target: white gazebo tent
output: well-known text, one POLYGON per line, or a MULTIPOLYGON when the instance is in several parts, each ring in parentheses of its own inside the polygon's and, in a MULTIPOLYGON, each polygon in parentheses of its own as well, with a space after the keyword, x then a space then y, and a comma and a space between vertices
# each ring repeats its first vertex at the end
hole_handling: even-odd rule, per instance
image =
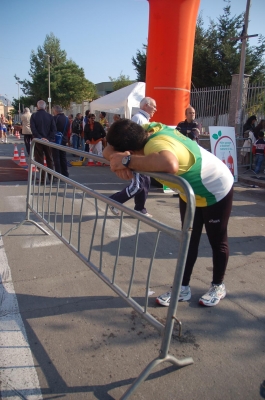
POLYGON ((90 105, 90 112, 94 113, 97 111, 102 111, 110 113, 115 113, 120 114, 126 118, 131 119, 133 113, 137 112, 139 108, 140 101, 145 97, 145 82, 137 82, 130 85, 111 93, 91 102, 90 105))

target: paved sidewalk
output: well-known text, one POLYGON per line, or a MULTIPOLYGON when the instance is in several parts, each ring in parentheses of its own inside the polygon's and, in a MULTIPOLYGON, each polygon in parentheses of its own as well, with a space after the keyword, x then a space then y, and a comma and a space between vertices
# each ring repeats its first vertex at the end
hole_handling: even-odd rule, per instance
MULTIPOLYGON (((32 353, 34 365, 20 352, 28 345, 22 341, 11 345, 5 338, 1 345, 7 353, 12 351, 7 369, 0 356, 0 391, 2 398, 54 399, 63 397, 70 400, 97 399, 104 400, 119 399, 128 387, 151 360, 158 356, 161 340, 158 333, 120 299, 53 235, 46 236, 34 226, 28 225, 20 228, 7 237, 3 237, 3 247, 12 276, 2 276, 5 286, 13 283, 19 308, 4 314, 0 307, 1 341, 5 333, 11 341, 12 331, 3 332, 3 317, 12 322, 20 313, 29 347, 32 353), (37 387, 30 391, 15 377, 27 365, 27 370, 36 370, 42 395, 37 387)), ((177 316, 183 323, 183 335, 179 338, 175 329, 169 352, 178 358, 191 357, 195 360, 193 365, 177 370, 169 364, 158 367, 138 389, 131 399, 158 400, 203 400, 207 399, 220 400, 226 399, 255 400, 265 398, 265 317, 264 313, 265 241, 265 191, 263 187, 253 188, 250 180, 236 183, 232 214, 229 225, 230 258, 226 276, 227 297, 216 307, 205 308, 198 305, 198 299, 207 290, 211 280, 211 254, 205 231, 202 236, 199 255, 191 281, 192 301, 179 304, 177 316)), ((26 182, 0 183, 0 217, 2 234, 25 217, 26 182)), ((150 297, 151 313, 161 321, 165 320, 167 308, 156 306, 155 297, 168 289, 172 281, 173 272, 170 263, 177 251, 164 241, 163 251, 159 260, 159 267, 153 271, 151 289, 154 293, 150 297)), ((73 167, 69 169, 71 178, 105 194, 109 195, 125 185, 106 167, 73 167)), ((178 199, 153 188, 148 198, 148 211, 165 224, 179 224, 178 199)), ((133 234, 128 218, 124 234, 128 239, 120 272, 121 279, 130 251, 133 234)), ((0 158, 12 157, 13 144, 0 145, 0 158)), ((140 302, 144 295, 140 281, 136 283, 135 297, 140 302)), ((148 232, 142 243, 143 251, 148 251, 148 232)), ((113 256, 113 244, 107 246, 109 256, 113 256)), ((116 219, 110 216, 114 228, 116 219)), ((134 207, 131 200, 127 207, 134 207)))
POLYGON ((238 180, 239 182, 249 186, 252 187, 254 187, 265 188, 265 175, 262 170, 262 172, 260 174, 256 175, 254 171, 248 171, 248 170, 244 172, 246 173, 241 173, 238 180))

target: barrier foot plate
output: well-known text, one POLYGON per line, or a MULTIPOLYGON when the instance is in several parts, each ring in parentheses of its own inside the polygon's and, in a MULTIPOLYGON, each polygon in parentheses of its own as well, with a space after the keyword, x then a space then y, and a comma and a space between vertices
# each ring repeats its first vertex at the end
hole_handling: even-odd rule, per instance
POLYGON ((133 383, 122 396, 119 400, 125 400, 129 399, 129 398, 139 386, 150 374, 153 369, 160 364, 164 362, 169 362, 176 366, 180 368, 183 367, 190 365, 194 363, 193 359, 190 357, 180 360, 171 355, 168 355, 164 358, 157 358, 150 362, 133 383))
POLYGON ((43 228, 36 222, 33 220, 30 219, 26 219, 24 220, 15 226, 10 229, 3 235, 1 236, 8 236, 11 231, 15 230, 26 223, 30 223, 33 224, 38 227, 41 231, 47 235, 50 235, 48 231, 47 231, 43 228))

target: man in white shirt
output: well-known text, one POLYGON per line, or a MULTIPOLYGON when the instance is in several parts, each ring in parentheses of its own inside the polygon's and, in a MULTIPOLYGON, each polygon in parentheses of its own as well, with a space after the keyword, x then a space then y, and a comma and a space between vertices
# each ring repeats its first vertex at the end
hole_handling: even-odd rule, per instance
MULTIPOLYGON (((122 204, 129 200, 130 198, 134 197, 135 206, 134 209, 139 212, 149 217, 152 217, 152 215, 148 213, 145 207, 145 203, 147 198, 150 186, 150 177, 148 176, 137 173, 134 172, 132 180, 129 186, 128 186, 121 191, 114 194, 109 197, 122 204)), ((157 109, 155 100, 149 97, 146 97, 141 100, 140 105, 140 110, 132 117, 132 121, 140 125, 148 123, 150 118, 152 118, 157 109)), ((112 146, 108 146, 104 148, 103 156, 108 159, 108 154, 110 154, 113 150, 112 146)), ((119 216, 119 210, 113 206, 109 206, 110 210, 114 215, 119 216)))
POLYGON ((152 118, 157 109, 155 100, 149 97, 146 97, 141 100, 140 105, 140 109, 131 119, 132 121, 137 123, 138 124, 142 125, 149 122, 149 119, 152 118))

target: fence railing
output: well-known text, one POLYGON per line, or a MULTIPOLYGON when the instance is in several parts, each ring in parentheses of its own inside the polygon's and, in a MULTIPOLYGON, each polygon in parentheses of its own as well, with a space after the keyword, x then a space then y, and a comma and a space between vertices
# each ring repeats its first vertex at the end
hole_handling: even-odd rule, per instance
POLYGON ((252 83, 248 84, 247 97, 244 113, 245 121, 249 116, 253 115, 256 115, 258 120, 263 119, 265 118, 265 82, 254 82, 256 83, 252 83))
MULTIPOLYGON (((210 87, 194 89, 191 90, 190 104, 196 109, 196 116, 202 127, 206 127, 206 131, 209 126, 229 126, 229 112, 231 109, 230 105, 231 97, 231 86, 218 86, 216 87, 210 87)), ((258 120, 265 118, 265 82, 260 82, 256 83, 249 83, 247 89, 247 96, 244 103, 243 116, 243 123, 245 123, 248 117, 252 115, 256 115, 258 120)))
POLYGON ((211 87, 194 89, 191 91, 191 95, 190 104, 194 107, 196 111, 196 115, 197 119, 201 122, 202 126, 227 126, 231 92, 231 86, 220 86, 218 87, 211 87))
MULTIPOLYGON (((195 199, 193 191, 189 184, 181 178, 169 174, 157 173, 146 173, 154 178, 165 179, 170 182, 177 183, 182 187, 188 200, 186 213, 182 229, 166 225, 154 219, 149 218, 111 199, 96 191, 82 185, 34 161, 33 157, 35 144, 37 143, 84 157, 88 156, 85 152, 34 139, 31 148, 26 205, 26 218, 8 231, 4 236, 8 235, 11 231, 26 223, 32 223, 41 229, 45 234, 50 234, 47 230, 34 220, 30 218, 31 214, 39 220, 57 237, 104 282, 119 296, 123 299, 138 313, 162 334, 161 345, 158 356, 150 362, 121 398, 128 399, 156 366, 164 362, 169 362, 179 368, 193 363, 192 357, 180 360, 169 354, 170 343, 175 322, 181 325, 177 318, 177 305, 192 228, 195 206, 195 199), (152 270, 161 267, 161 260, 158 255, 164 252, 160 239, 162 233, 178 251, 178 256, 167 261, 175 272, 172 284, 172 296, 164 325, 150 313, 149 299, 148 295, 152 280, 152 270), (34 166, 39 169, 39 174, 45 172, 45 179, 43 187, 36 179, 36 172, 32 172, 34 166), (108 206, 115 206, 120 212, 120 217, 108 216, 108 206), (136 295, 141 289, 144 294, 144 300, 137 300, 136 295), (49 173, 51 183, 45 184, 49 173), (128 247, 128 235, 131 243, 128 247), (59 180, 53 184, 55 178, 59 180)), ((89 155, 94 160, 109 163, 101 157, 89 155)))

